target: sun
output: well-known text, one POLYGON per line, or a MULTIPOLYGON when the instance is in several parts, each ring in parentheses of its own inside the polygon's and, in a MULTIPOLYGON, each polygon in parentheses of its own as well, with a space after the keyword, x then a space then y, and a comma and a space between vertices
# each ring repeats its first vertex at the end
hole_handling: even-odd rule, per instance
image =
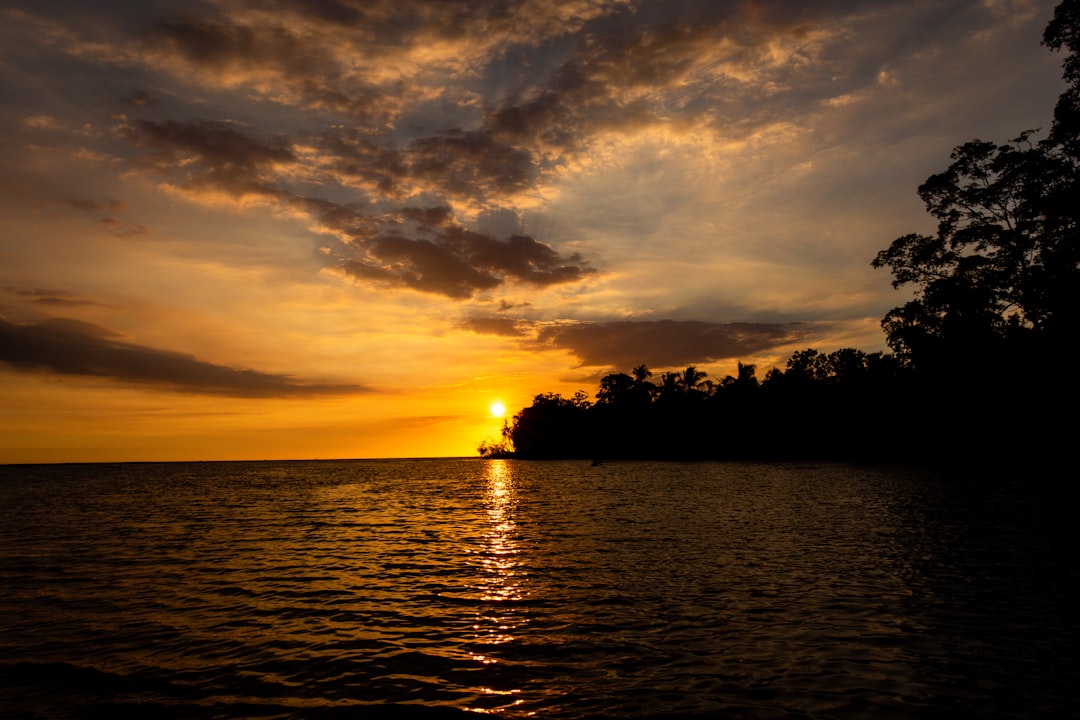
POLYGON ((506 412, 506 406, 500 401, 495 401, 490 405, 489 410, 491 417, 500 418, 504 416, 506 412))

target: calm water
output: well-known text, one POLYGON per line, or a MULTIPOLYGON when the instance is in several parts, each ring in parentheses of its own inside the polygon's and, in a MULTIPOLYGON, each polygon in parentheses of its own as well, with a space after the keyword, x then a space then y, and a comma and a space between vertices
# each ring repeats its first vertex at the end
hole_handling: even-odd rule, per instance
POLYGON ((1058 497, 1020 475, 993 480, 840 465, 621 463, 539 463, 469 460, 161 464, 0 467, 0 715, 7 717, 253 717, 274 718, 463 717, 482 712, 509 718, 650 717, 1076 717, 1080 691, 1076 545, 1072 514, 1058 497))

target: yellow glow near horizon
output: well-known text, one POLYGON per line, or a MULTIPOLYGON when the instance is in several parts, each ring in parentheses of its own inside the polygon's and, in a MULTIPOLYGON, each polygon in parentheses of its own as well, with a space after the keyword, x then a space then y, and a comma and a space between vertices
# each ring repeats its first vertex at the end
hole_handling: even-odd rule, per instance
POLYGON ((494 401, 489 408, 490 415, 496 418, 500 418, 504 416, 506 412, 506 407, 504 403, 500 401, 494 401))

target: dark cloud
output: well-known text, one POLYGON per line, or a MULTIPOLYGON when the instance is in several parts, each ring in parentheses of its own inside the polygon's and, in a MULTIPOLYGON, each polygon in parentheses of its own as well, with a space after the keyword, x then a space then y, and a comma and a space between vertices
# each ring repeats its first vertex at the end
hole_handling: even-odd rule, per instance
POLYGON ((503 196, 525 190, 569 155, 585 151, 597 130, 715 113, 718 98, 711 89, 717 78, 698 66, 728 63, 744 68, 761 63, 772 35, 793 31, 805 9, 793 14, 764 2, 732 23, 741 3, 591 3, 529 3, 514 7, 502 1, 477 2, 377 1, 362 3, 280 1, 277 14, 222 5, 221 15, 167 19, 157 23, 149 41, 154 52, 215 74, 226 87, 241 84, 277 103, 295 95, 306 109, 338 113, 352 120, 327 129, 320 149, 327 153, 326 168, 346 184, 375 188, 383 196, 396 197, 421 189, 453 196, 503 196), (439 77, 449 85, 437 89, 442 101, 461 110, 463 117, 450 121, 423 99, 436 88, 410 85, 430 81, 374 71, 384 61, 392 66, 414 67, 410 54, 438 44, 459 48, 463 56, 438 62, 467 61, 480 76, 439 77), (499 98, 479 104, 464 98, 497 82, 499 98), (667 97, 656 91, 680 90, 667 97))
POLYGON ((598 131, 633 127, 648 123, 686 122, 722 116, 734 97, 727 86, 765 85, 760 73, 772 62, 769 45, 776 37, 806 32, 799 22, 806 14, 755 2, 748 13, 737 3, 644 3, 613 9, 588 23, 554 69, 488 111, 484 123, 490 132, 528 147, 550 163, 558 163, 562 157, 587 150, 590 137, 598 131))
POLYGON ((132 91, 127 95, 121 99, 121 102, 139 108, 155 107, 159 104, 157 99, 153 97, 144 91, 136 89, 132 91))
POLYGON ((347 2, 341 2, 337 0, 281 0, 280 5, 286 8, 290 8, 299 13, 321 20, 346 26, 356 24, 363 20, 363 15, 360 7, 356 7, 347 2))
POLYGON ((355 46, 349 60, 341 61, 330 50, 337 23, 317 14, 311 17, 317 25, 302 32, 289 28, 287 16, 271 20, 269 14, 258 9, 259 20, 242 21, 227 17, 207 18, 182 17, 162 20, 155 24, 146 41, 149 52, 153 55, 179 59, 220 86, 229 87, 244 85, 260 94, 272 96, 275 102, 296 102, 310 110, 339 113, 354 121, 370 124, 384 123, 394 118, 401 103, 400 97, 407 89, 399 80, 368 82, 356 74, 351 60, 378 56, 382 37, 377 33, 367 32, 360 23, 352 27, 352 37, 345 41, 355 46), (320 33, 324 29, 331 30, 330 34, 320 33), (333 28, 319 28, 329 23, 333 28))
MULTIPOLYGON (((416 239, 394 234, 386 234, 356 243, 356 248, 363 253, 363 257, 343 257, 339 267, 345 272, 358 278, 403 285, 416 290, 458 298, 472 297, 476 292, 494 289, 511 280, 541 287, 580 281, 595 272, 579 254, 561 255, 548 245, 526 236, 515 236, 502 240, 455 225, 437 228, 424 224, 431 238, 416 239)), ((444 224, 450 222, 436 212, 434 217, 444 224)))
POLYGON ((99 223, 109 230, 114 236, 125 238, 133 238, 148 234, 150 229, 141 224, 122 221, 114 216, 123 214, 125 209, 124 204, 117 200, 105 200, 101 201, 83 198, 68 198, 66 204, 83 212, 101 215, 99 223))
POLYGON ((504 198, 531 188, 538 178, 538 165, 530 151, 499 138, 487 131, 453 131, 414 138, 398 148, 391 138, 349 127, 335 127, 322 132, 314 141, 321 153, 322 169, 343 185, 359 188, 385 198, 399 199, 422 192, 430 192, 444 197, 469 199, 504 198))
POLYGON ((371 208, 357 204, 344 205, 320 198, 296 196, 287 199, 287 206, 294 212, 306 216, 312 220, 315 230, 331 234, 348 242, 358 243, 377 236, 383 221, 371 208))
POLYGON ((537 176, 536 166, 529 151, 500 142, 486 132, 469 132, 450 135, 420 138, 411 142, 406 149, 407 171, 411 182, 453 196, 470 198, 511 195, 531 187, 537 176))
POLYGON ((68 205, 79 210, 92 213, 116 213, 123 211, 123 203, 117 200, 108 200, 100 201, 82 198, 69 198, 67 201, 68 205))
POLYGON ((397 48, 416 47, 440 42, 469 40, 490 42, 492 38, 504 38, 509 42, 544 39, 556 34, 576 31, 592 17, 620 4, 621 0, 554 2, 547 0, 529 0, 510 2, 506 0, 378 0, 278 0, 272 3, 261 0, 254 4, 263 9, 268 3, 293 13, 305 22, 319 25, 326 29, 338 28, 369 39, 378 46, 397 48))
POLYGON ((520 337, 525 334, 518 320, 512 318, 498 317, 477 317, 463 320, 459 323, 459 327, 480 334, 513 337, 520 337))
MULTIPOLYGON (((529 236, 467 231, 456 222, 452 208, 511 208, 585 157, 601 134, 651 124, 683 127, 711 125, 727 138, 748 136, 771 123, 791 121, 791 108, 825 100, 876 81, 881 58, 844 64, 869 52, 847 40, 862 18, 885 12, 899 0, 876 3, 873 10, 851 0, 780 2, 506 2, 502 0, 369 0, 241 0, 200 5, 197 15, 164 17, 155 23, 146 47, 160 70, 194 73, 203 86, 243 89, 244 96, 291 109, 266 113, 253 123, 289 122, 306 113, 288 134, 255 136, 236 123, 207 120, 125 121, 120 135, 148 151, 142 161, 188 191, 270 199, 311 218, 315 231, 332 234, 345 245, 328 253, 332 262, 355 278, 463 299, 512 281, 542 286, 575 282, 593 272, 579 255, 566 256, 529 236), (302 197, 294 184, 307 183, 302 197)), ((929 2, 912 16, 935 17, 929 2)), ((128 101, 144 99, 136 90, 128 101)))
MULTIPOLYGON (((583 150, 585 145, 586 123, 580 108, 587 102, 588 96, 576 88, 572 90, 549 90, 531 98, 505 104, 490 110, 484 121, 488 131, 497 136, 534 147, 538 155, 550 165, 560 162, 563 155, 583 150)), ((593 92, 593 96, 600 96, 600 92, 593 92)))
POLYGON ((202 361, 192 356, 123 342, 113 333, 99 326, 72 319, 54 318, 36 324, 18 325, 0 319, 0 361, 22 370, 42 370, 64 375, 96 376, 123 382, 157 385, 167 389, 203 394, 239 397, 282 397, 358 393, 369 389, 356 385, 309 383, 299 382, 288 376, 234 368, 202 361))
POLYGON ((364 246, 368 255, 367 259, 345 261, 340 268, 358 278, 403 285, 416 290, 444 295, 454 298, 469 298, 477 291, 493 289, 501 284, 501 279, 489 271, 477 269, 468 263, 469 258, 447 244, 390 235, 377 238, 364 246))
POLYGON ((287 76, 313 74, 336 75, 336 67, 319 45, 307 42, 288 29, 276 24, 249 25, 224 20, 187 18, 160 21, 151 35, 150 44, 164 46, 195 65, 223 72, 238 69, 256 69, 264 74, 268 69, 287 76))
POLYGON ((180 175, 187 190, 218 191, 234 197, 242 197, 249 194, 277 197, 283 194, 277 183, 276 167, 294 163, 296 158, 287 139, 281 136, 268 141, 259 140, 240 131, 231 123, 207 120, 165 121, 130 120, 120 127, 119 132, 125 139, 150 151, 142 160, 142 164, 165 173, 180 175))
MULTIPOLYGON (((538 286, 575 282, 594 272, 579 254, 563 256, 548 245, 521 234, 504 240, 468 230, 455 222, 450 206, 417 207, 409 205, 395 211, 378 213, 367 204, 342 205, 322 198, 293 195, 276 176, 280 168, 298 161, 290 143, 283 136, 264 142, 245 134, 231 124, 204 120, 155 122, 136 120, 123 125, 122 135, 150 151, 141 163, 163 173, 183 176, 182 187, 195 192, 220 192, 237 199, 252 194, 279 202, 313 219, 316 229, 333 233, 352 248, 338 257, 340 268, 354 277, 462 299, 512 280, 538 286)), ((502 152, 483 138, 473 136, 422 143, 404 165, 392 160, 376 164, 376 185, 388 189, 397 182, 392 173, 419 174, 447 192, 478 190, 471 198, 488 190, 525 183, 516 166, 523 158, 502 152)), ((355 174, 355 179, 373 167, 357 160, 336 159, 338 170, 355 174)), ((354 146, 373 151, 373 146, 356 139, 354 146)))
POLYGON ((722 360, 739 359, 797 341, 802 334, 798 326, 749 323, 715 323, 696 321, 661 320, 657 321, 621 321, 565 324, 544 328, 536 338, 540 344, 569 350, 586 366, 605 366, 617 368, 630 368, 642 363, 655 367, 673 367, 722 360))
POLYGON ((100 306, 101 304, 67 291, 38 288, 27 288, 5 287, 7 292, 37 304, 72 307, 85 306, 100 306))
POLYGON ((323 170, 342 185, 361 188, 383 197, 397 198, 408 194, 408 188, 401 183, 408 176, 405 160, 398 149, 385 140, 356 128, 339 126, 326 130, 313 140, 322 154, 323 170))
POLYGON ((517 282, 540 287, 581 281, 596 272, 580 254, 562 255, 549 245, 522 234, 499 240, 491 234, 472 231, 459 224, 448 206, 419 207, 407 206, 395 212, 377 213, 370 208, 350 207, 312 198, 292 198, 289 205, 295 210, 310 215, 317 228, 334 235, 343 242, 339 247, 325 249, 337 268, 358 279, 456 298, 468 298, 481 291, 492 290, 508 282, 517 282))
POLYGON ((453 211, 447 206, 425 207, 406 207, 401 210, 401 215, 404 219, 414 221, 426 227, 443 227, 453 224, 453 211))
MULTIPOLYGON (((505 276, 538 286, 546 286, 579 281, 594 271, 586 266, 584 259, 577 253, 564 257, 555 252, 553 248, 528 236, 516 235, 502 242, 489 236, 461 231, 461 245, 477 266, 491 268, 505 276)), ((451 242, 459 244, 458 239, 451 236, 451 242)))

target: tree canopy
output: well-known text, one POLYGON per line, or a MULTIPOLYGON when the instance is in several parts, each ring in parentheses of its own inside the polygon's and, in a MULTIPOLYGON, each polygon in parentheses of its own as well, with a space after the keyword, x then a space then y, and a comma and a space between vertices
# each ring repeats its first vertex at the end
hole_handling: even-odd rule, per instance
POLYGON ((1080 65, 1076 53, 1080 37, 1080 2, 1066 0, 1058 6, 1044 36, 1044 44, 1056 50, 1065 49, 1064 76, 1069 85, 1059 99, 1050 134, 1036 143, 1033 129, 1004 144, 975 139, 954 149, 951 164, 917 188, 928 212, 938 221, 935 235, 909 234, 897 239, 874 259, 873 267, 891 269, 894 287, 914 286, 915 298, 888 313, 882 322, 889 345, 903 360, 932 371, 958 363, 993 364, 991 359, 1058 353, 1068 347, 1080 316, 1080 242, 1077 237, 1080 214, 1080 65))
POLYGON ((913 287, 914 298, 888 312, 881 323, 893 355, 846 348, 825 354, 811 348, 793 353, 783 370, 774 367, 759 382, 755 366, 739 363, 737 374, 715 382, 695 366, 663 373, 655 384, 646 365, 602 377, 594 403, 581 391, 572 398, 540 394, 505 427, 503 444, 481 446, 481 454, 513 453, 519 457, 736 458, 819 457, 901 459, 948 456, 965 460, 1038 459, 1061 452, 1073 442, 1080 378, 1069 363, 1080 314, 1080 0, 1062 0, 1045 30, 1043 44, 1064 54, 1063 74, 1068 86, 1057 101, 1049 134, 1040 140, 1032 129, 1003 144, 976 139, 954 148, 949 166, 917 188, 928 213, 938 222, 935 234, 905 234, 875 256, 872 266, 891 270, 893 287, 913 287), (1044 380, 1035 381, 1037 367, 1044 380))

